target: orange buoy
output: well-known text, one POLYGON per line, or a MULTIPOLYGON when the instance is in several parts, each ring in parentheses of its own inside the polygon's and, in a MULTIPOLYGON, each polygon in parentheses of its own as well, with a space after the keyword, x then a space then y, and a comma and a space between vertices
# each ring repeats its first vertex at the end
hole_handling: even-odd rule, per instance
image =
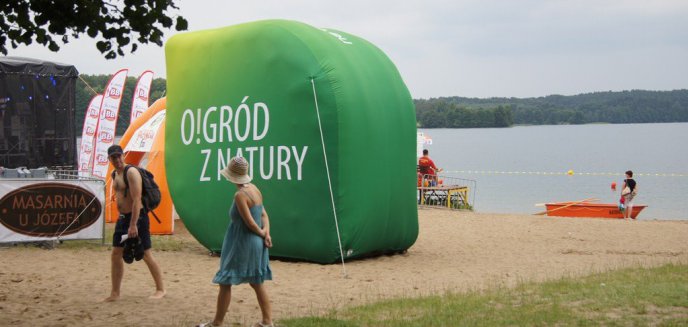
POLYGON ((611 185, 611 189, 612 191, 616 191, 616 186, 617 186, 616 182, 612 182, 611 185))

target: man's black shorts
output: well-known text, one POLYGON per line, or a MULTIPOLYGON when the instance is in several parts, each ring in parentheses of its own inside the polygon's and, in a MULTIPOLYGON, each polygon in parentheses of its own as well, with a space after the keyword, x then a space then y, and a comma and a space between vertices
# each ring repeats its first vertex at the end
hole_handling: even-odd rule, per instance
MULTIPOLYGON (((144 250, 149 250, 152 246, 150 235, 150 224, 149 219, 145 211, 142 209, 137 222, 138 235, 143 245, 144 250)), ((124 247, 125 243, 121 242, 122 236, 128 234, 128 230, 130 225, 131 212, 127 214, 121 214, 117 220, 113 237, 113 247, 124 247)))

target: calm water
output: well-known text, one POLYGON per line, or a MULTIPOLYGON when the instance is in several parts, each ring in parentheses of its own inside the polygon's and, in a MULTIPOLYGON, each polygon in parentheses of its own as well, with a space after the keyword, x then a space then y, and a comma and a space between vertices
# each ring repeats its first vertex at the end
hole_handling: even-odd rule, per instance
POLYGON ((430 151, 430 157, 451 176, 476 180, 475 211, 480 212, 513 213, 533 213, 545 209, 534 204, 555 201, 572 201, 595 197, 604 202, 617 203, 624 171, 633 170, 640 191, 634 203, 649 205, 637 218, 642 219, 688 219, 688 123, 667 123, 663 124, 643 124, 532 126, 486 129, 419 129, 432 138, 433 144, 424 146, 430 151), (564 173, 573 169, 574 175, 545 175, 529 173, 564 173), (612 181, 618 184, 616 193, 611 191, 612 181), (524 174, 493 173, 496 172, 528 172, 524 174), (678 174, 681 176, 657 176, 657 174, 678 174), (596 173, 590 175, 580 173, 596 173))

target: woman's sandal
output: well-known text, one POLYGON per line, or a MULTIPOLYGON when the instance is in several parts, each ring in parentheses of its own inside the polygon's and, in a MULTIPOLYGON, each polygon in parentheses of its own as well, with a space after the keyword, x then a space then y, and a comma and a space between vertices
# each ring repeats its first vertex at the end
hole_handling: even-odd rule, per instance
POLYGON ((206 322, 204 323, 202 323, 195 326, 197 327, 214 327, 215 325, 211 322, 206 322))

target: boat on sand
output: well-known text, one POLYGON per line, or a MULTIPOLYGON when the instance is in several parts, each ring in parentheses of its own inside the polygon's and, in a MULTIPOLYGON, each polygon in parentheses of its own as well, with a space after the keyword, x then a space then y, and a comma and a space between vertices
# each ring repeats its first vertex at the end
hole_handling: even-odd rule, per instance
MULTIPOLYGON (((601 203, 579 202, 556 202, 552 203, 545 203, 547 216, 569 217, 588 218, 613 218, 620 219, 624 218, 623 213, 615 203, 601 203)), ((641 211, 647 207, 647 205, 641 204, 634 204, 631 213, 631 218, 635 219, 641 211)))

